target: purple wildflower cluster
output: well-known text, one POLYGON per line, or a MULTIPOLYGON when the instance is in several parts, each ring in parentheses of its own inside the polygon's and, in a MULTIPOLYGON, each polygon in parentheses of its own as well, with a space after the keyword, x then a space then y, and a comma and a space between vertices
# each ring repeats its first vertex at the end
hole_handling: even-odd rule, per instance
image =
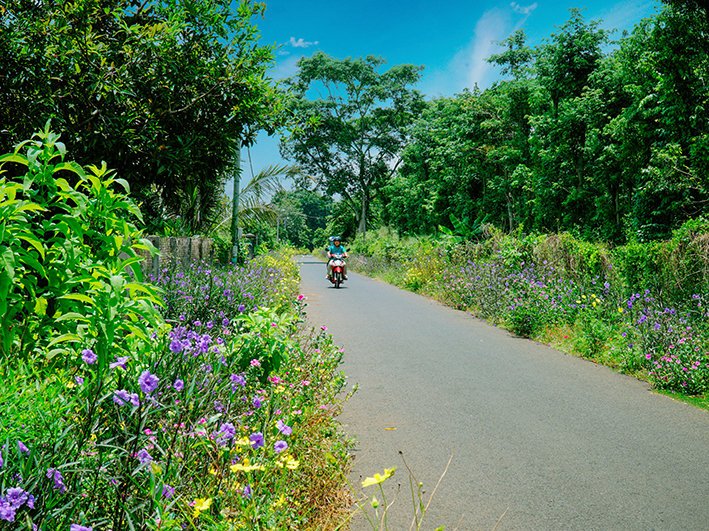
POLYGON ((25 505, 28 509, 33 509, 35 504, 35 497, 19 487, 10 487, 7 491, 4 497, 0 496, 0 520, 4 520, 8 522, 14 522, 18 511, 25 505))
POLYGON ((65 493, 67 490, 66 486, 65 486, 61 472, 57 469, 49 468, 46 473, 46 477, 53 480, 53 489, 58 490, 62 493, 65 493))
POLYGON ((158 277, 150 280, 165 291, 165 317, 170 320, 181 319, 190 322, 200 322, 199 327, 211 328, 215 323, 214 317, 218 315, 218 321, 229 320, 241 313, 254 310, 260 307, 274 307, 295 297, 295 293, 285 292, 281 281, 284 277, 284 271, 272 266, 273 260, 268 257, 258 257, 242 267, 230 266, 223 268, 202 264, 197 264, 185 271, 174 271, 164 268, 158 277))

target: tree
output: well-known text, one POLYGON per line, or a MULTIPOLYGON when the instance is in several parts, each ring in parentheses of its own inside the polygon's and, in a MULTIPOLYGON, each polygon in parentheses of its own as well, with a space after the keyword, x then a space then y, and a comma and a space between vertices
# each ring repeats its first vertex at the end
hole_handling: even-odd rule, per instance
POLYGON ((298 124, 281 143, 281 152, 284 157, 294 160, 316 179, 316 187, 329 195, 339 194, 355 216, 359 233, 365 234, 371 201, 399 165, 399 153, 406 141, 406 128, 425 105, 419 92, 409 87, 419 79, 422 67, 411 65, 395 66, 381 74, 376 70, 386 62, 381 57, 369 56, 365 58, 338 60, 319 52, 298 62, 299 73, 287 82, 294 95, 291 108, 298 124), (312 100, 308 100, 309 95, 317 96, 312 100))
MULTIPOLYGON (((258 33, 253 19, 264 14, 265 5, 249 0, 241 0, 233 11, 229 0, 159 0, 147 2, 134 0, 17 0, 0 2, 0 126, 7 134, 0 134, 0 149, 7 150, 50 120, 80 164, 103 160, 131 184, 131 192, 143 201, 157 194, 170 211, 179 213, 183 204, 209 206, 222 189, 225 170, 232 164, 235 141, 240 138, 247 146, 259 128, 271 132, 283 122, 282 98, 266 74, 273 63, 273 46, 258 46, 258 33)), ((147 203, 146 219, 154 216, 147 203)), ((195 220, 206 217, 197 211, 195 220)))
POLYGON ((312 249, 318 246, 324 245, 326 241, 325 230, 329 216, 332 210, 333 203, 330 198, 310 190, 299 189, 292 191, 282 190, 275 194, 272 201, 273 207, 279 218, 279 239, 287 241, 296 246, 312 249))

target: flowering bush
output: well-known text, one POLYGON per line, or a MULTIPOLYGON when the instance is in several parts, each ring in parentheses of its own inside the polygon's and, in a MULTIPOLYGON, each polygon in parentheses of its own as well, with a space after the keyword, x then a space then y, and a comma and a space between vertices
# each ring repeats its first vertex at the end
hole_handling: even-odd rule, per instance
POLYGON ((256 310, 262 307, 277 307, 290 303, 297 288, 297 274, 295 262, 273 255, 261 255, 241 267, 228 267, 222 268, 196 263, 183 268, 178 264, 176 269, 163 269, 158 277, 149 279, 165 291, 165 318, 174 321, 200 322, 204 323, 256 310))

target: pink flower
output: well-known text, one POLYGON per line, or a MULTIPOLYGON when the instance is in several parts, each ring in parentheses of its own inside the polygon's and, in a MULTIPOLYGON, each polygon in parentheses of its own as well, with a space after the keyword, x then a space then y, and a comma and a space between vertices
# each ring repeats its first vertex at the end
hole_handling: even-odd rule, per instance
POLYGON ((261 365, 260 361, 257 359, 253 359, 250 361, 250 365, 253 367, 260 367, 261 365))

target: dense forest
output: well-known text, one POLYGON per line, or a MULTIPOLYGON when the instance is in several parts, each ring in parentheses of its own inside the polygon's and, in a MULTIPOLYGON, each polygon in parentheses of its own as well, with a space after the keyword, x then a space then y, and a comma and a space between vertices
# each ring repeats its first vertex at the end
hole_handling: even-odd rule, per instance
POLYGON ((373 60, 330 60, 322 54, 301 60, 301 74, 291 83, 299 97, 291 107, 305 125, 285 140, 281 151, 316 177, 319 189, 327 195, 340 194, 345 205, 332 227, 350 237, 362 232, 364 215, 372 228, 383 224, 403 234, 431 234, 441 225, 452 227, 452 220, 483 220, 507 231, 571 232, 585 239, 618 243, 666 238, 685 221, 706 214, 709 161, 709 18, 706 8, 690 1, 664 5, 658 15, 638 22, 632 31, 617 35, 600 27, 600 21, 586 21, 580 9, 570 9, 570 19, 539 46, 528 48, 523 29, 499 43, 501 51, 486 60, 500 67, 504 78, 483 91, 476 87, 453 96, 426 100, 414 88, 416 66, 400 65, 375 78, 380 62, 373 60), (330 101, 307 101, 307 94, 314 80, 331 88, 343 87, 339 106, 330 101), (408 78, 393 89, 395 68, 410 67, 408 78), (396 91, 380 97, 378 110, 371 107, 382 86, 396 91), (399 151, 386 152, 381 137, 386 135, 399 151), (306 122, 320 119, 319 126, 308 126, 306 122), (355 96, 363 102, 358 108, 355 96))

